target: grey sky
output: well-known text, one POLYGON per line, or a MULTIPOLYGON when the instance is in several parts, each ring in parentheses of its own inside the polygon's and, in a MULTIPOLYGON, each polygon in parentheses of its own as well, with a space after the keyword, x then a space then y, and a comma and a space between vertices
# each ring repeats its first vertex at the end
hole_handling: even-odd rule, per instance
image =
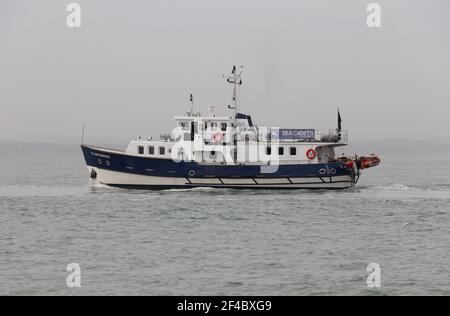
POLYGON ((221 77, 233 64, 244 65, 244 83, 241 93, 241 111, 251 113, 260 126, 333 128, 336 124, 336 108, 340 106, 346 128, 353 139, 416 138, 450 138, 450 25, 448 0, 386 0, 380 1, 342 0, 277 1, 257 0, 205 0, 183 1, 161 0, 77 0, 82 8, 82 29, 69 29, 66 25, 66 5, 73 1, 49 0, 32 1, 0 0, 0 140, 62 141, 79 139, 82 123, 86 123, 88 136, 107 140, 160 134, 173 128, 172 117, 188 110, 188 93, 194 93, 198 106, 215 104, 219 113, 227 113, 225 107, 229 102, 230 90, 221 77), (377 1, 382 7, 382 29, 369 29, 366 25, 366 5, 377 1))

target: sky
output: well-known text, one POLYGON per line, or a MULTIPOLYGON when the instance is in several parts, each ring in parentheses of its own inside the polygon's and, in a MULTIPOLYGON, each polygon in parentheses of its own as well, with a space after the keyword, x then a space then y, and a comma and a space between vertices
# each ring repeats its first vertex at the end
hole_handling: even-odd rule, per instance
POLYGON ((230 104, 231 90, 222 77, 233 65, 244 66, 243 84, 239 91, 239 111, 251 114, 259 126, 275 126, 289 128, 335 128, 337 107, 341 111, 344 128, 349 129, 350 139, 374 141, 388 139, 450 139, 450 2, 446 0, 375 0, 381 7, 381 28, 368 28, 366 6, 373 1, 353 0, 189 0, 75 0, 81 7, 81 28, 69 28, 66 24, 68 0, 0 0, 0 141, 72 142, 80 139, 82 125, 86 124, 86 138, 110 142, 142 136, 158 136, 174 128, 173 116, 183 114, 189 109, 188 95, 193 92, 197 111, 207 112, 207 106, 216 104, 218 114, 232 115, 225 107, 230 104))

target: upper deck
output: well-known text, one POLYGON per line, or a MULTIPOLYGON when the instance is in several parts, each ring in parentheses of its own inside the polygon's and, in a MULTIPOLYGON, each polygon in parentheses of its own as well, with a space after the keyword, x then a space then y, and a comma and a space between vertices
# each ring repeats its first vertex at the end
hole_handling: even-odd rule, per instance
POLYGON ((261 127, 254 125, 250 116, 239 113, 239 118, 208 116, 177 116, 173 119, 178 123, 168 139, 167 134, 164 138, 175 142, 180 141, 194 141, 193 135, 199 135, 206 145, 212 142, 229 143, 237 141, 256 142, 276 142, 287 143, 291 142, 300 143, 323 143, 334 144, 338 146, 344 146, 348 144, 348 131, 335 129, 311 129, 297 128, 261 127), (219 137, 220 141, 217 141, 219 137))

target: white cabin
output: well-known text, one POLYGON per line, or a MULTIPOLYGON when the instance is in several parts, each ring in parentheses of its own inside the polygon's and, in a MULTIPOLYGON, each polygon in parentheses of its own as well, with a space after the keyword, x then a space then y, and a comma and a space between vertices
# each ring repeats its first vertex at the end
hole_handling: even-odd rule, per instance
POLYGON ((176 126, 170 134, 162 135, 160 140, 138 138, 131 141, 126 150, 127 155, 140 156, 163 159, 188 160, 206 164, 237 164, 254 165, 269 164, 275 161, 281 164, 325 163, 336 160, 334 148, 347 145, 347 132, 334 130, 310 130, 315 138, 305 139, 273 139, 270 135, 279 128, 259 128, 253 125, 249 116, 245 119, 239 118, 221 117, 213 115, 207 116, 188 116, 175 116, 176 126), (307 157, 307 152, 312 149, 316 152, 316 157, 307 157))

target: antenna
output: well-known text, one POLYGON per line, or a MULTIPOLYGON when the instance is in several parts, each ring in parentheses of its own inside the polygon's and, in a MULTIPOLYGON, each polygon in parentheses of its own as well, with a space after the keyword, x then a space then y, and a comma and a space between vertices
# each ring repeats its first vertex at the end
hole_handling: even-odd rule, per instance
POLYGON ((191 93, 189 97, 190 98, 191 106, 190 113, 189 111, 189 116, 193 116, 194 112, 194 97, 192 93, 191 93))
MULTIPOLYGON (((228 105, 228 108, 231 109, 235 110, 235 114, 236 116, 238 110, 237 91, 237 87, 242 85, 242 81, 241 76, 243 71, 241 70, 238 74, 237 70, 237 66, 233 66, 232 70, 230 75, 226 76, 225 75, 223 76, 227 78, 227 82, 233 85, 233 93, 232 100, 234 104, 234 106, 228 105)), ((242 70, 243 66, 240 66, 242 70)))

